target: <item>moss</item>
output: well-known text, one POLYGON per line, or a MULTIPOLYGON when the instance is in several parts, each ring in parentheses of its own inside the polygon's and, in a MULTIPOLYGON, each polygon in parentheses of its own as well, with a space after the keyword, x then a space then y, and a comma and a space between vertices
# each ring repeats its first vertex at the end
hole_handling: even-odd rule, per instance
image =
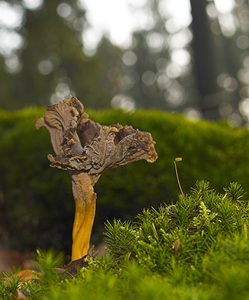
MULTIPOLYGON (((197 180, 203 179, 211 182, 213 187, 219 191, 231 182, 238 181, 248 193, 249 161, 249 132, 245 129, 235 129, 223 124, 214 124, 202 121, 192 122, 179 115, 174 115, 156 111, 138 111, 133 114, 110 110, 111 111, 89 111, 90 117, 102 124, 111 124, 115 123, 130 124, 139 129, 151 132, 157 143, 156 148, 159 155, 158 161, 152 165, 142 161, 126 167, 106 171, 96 186, 96 191, 98 195, 97 204, 97 213, 95 221, 93 241, 99 240, 104 222, 108 219, 118 218, 129 219, 144 208, 152 206, 157 207, 161 202, 173 203, 179 193, 174 170, 174 157, 182 157, 183 161, 177 165, 183 190, 187 193, 197 180)), ((72 223, 73 219, 74 205, 71 190, 71 184, 66 172, 49 168, 47 154, 52 152, 48 133, 44 130, 36 131, 34 127, 34 121, 44 114, 44 110, 33 108, 14 112, 0 111, 0 132, 1 136, 0 147, 0 194, 0 220, 1 238, 16 248, 28 249, 53 247, 70 253, 72 223), (24 237, 21 244, 19 240, 20 232, 24 237)))
MULTIPOLYGON (((143 211, 138 217, 137 222, 116 221, 112 224, 107 222, 107 229, 105 233, 106 240, 112 260, 115 266, 121 265, 130 261, 135 262, 143 267, 147 267, 151 271, 160 274, 169 275, 175 271, 180 265, 183 281, 191 280, 195 277, 199 277, 199 281, 203 275, 203 259, 212 252, 216 254, 218 248, 220 252, 225 251, 224 242, 229 243, 233 240, 241 241, 248 245, 247 234, 247 228, 249 224, 248 218, 249 214, 247 201, 242 201, 244 193, 240 185, 234 183, 225 189, 226 193, 222 194, 216 192, 210 188, 208 183, 203 181, 197 183, 196 187, 186 196, 180 196, 175 205, 161 205, 159 209, 150 208, 143 211)), ((246 251, 244 260, 248 254, 246 251)))
POLYGON ((127 222, 117 221, 108 224, 105 233, 108 251, 103 257, 94 259, 87 258, 88 266, 83 268, 74 276, 55 272, 62 262, 61 254, 56 256, 50 251, 46 253, 39 251, 36 261, 38 269, 42 271, 39 277, 27 282, 20 282, 17 277, 0 276, 0 299, 12 299, 19 289, 28 299, 66 299, 71 300, 82 299, 125 299, 152 300, 157 299, 186 300, 194 299, 207 300, 217 299, 221 300, 232 299, 230 300, 248 299, 249 292, 248 279, 249 266, 248 211, 249 207, 240 184, 233 183, 224 189, 223 193, 219 193, 212 189, 207 182, 200 181, 185 197, 180 196, 174 205, 162 205, 157 209, 152 208, 144 210, 137 218, 135 222, 127 222))

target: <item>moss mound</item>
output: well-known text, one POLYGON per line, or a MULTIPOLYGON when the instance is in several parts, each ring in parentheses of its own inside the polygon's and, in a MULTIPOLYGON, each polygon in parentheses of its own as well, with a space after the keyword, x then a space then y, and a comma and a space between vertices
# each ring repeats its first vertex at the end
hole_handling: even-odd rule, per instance
MULTIPOLYGON (((120 111, 91 111, 89 117, 103 124, 111 124, 115 123, 130 124, 134 127, 151 132, 157 143, 156 148, 159 155, 158 161, 154 164, 139 162, 129 166, 106 171, 96 186, 96 191, 98 195, 97 204, 97 213, 94 228, 93 242, 99 241, 105 220, 115 218, 130 219, 144 208, 157 207, 162 203, 173 203, 179 193, 174 171, 174 157, 183 157, 183 162, 177 164, 182 186, 185 192, 189 192, 189 187, 194 185, 196 181, 202 179, 212 182, 212 186, 219 192, 231 182, 239 182, 248 193, 249 161, 249 132, 245 129, 235 129, 223 124, 213 124, 206 122, 191 122, 180 116, 154 111, 139 111, 133 114, 127 114, 120 111)), ((3 243, 19 249, 50 248, 50 247, 70 253, 70 240, 74 209, 70 180, 65 172, 49 168, 47 154, 52 152, 48 133, 44 130, 36 131, 34 127, 35 120, 44 114, 43 110, 34 108, 13 112, 0 112, 0 132, 1 136, 0 145, 0 236, 3 243), (18 242, 21 233, 23 242, 18 242)))

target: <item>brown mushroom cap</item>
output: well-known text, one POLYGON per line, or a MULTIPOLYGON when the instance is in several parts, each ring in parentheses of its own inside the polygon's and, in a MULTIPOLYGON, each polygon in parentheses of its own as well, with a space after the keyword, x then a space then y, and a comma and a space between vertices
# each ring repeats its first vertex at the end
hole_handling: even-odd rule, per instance
POLYGON ((54 156, 50 154, 47 158, 51 161, 51 166, 61 169, 79 172, 86 172, 95 183, 105 169, 129 164, 129 163, 143 159, 149 162, 153 162, 157 159, 157 155, 154 145, 155 144, 150 133, 140 131, 129 126, 124 126, 117 124, 110 126, 103 126, 89 119, 88 115, 84 111, 84 107, 77 98, 73 97, 71 99, 67 99, 60 103, 47 108, 44 118, 37 120, 37 127, 45 127, 50 131, 52 145, 56 155, 54 156))

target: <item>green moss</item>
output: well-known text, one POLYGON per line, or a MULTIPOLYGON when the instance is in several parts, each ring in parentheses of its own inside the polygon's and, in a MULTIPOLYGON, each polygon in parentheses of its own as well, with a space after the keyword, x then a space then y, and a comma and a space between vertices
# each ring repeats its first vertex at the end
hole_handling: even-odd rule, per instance
POLYGON ((205 300, 232 300, 249 299, 248 273, 249 269, 249 244, 248 231, 249 223, 248 204, 240 185, 233 183, 224 189, 224 193, 219 193, 212 189, 207 182, 199 181, 186 197, 180 196, 175 204, 163 205, 158 209, 151 208, 143 211, 134 222, 128 222, 116 221, 108 224, 105 233, 108 251, 102 258, 88 258, 89 265, 81 269, 77 275, 73 276, 56 272, 57 268, 61 263, 61 255, 55 256, 52 252, 44 253, 38 251, 37 266, 42 271, 39 278, 26 283, 20 282, 14 277, 6 279, 3 275, 0 279, 0 299, 12 299, 18 288, 29 299, 57 300, 96 299, 125 300, 129 299, 148 300, 166 299, 175 300, 190 300, 194 299, 205 300))
MULTIPOLYGON (((156 142, 156 147, 159 157, 156 163, 137 162, 129 166, 106 171, 97 184, 95 188, 98 195, 97 204, 97 213, 94 228, 93 242, 98 241, 105 221, 112 218, 131 219, 144 208, 157 207, 163 202, 170 203, 174 202, 179 192, 174 171, 174 157, 182 157, 183 161, 177 165, 183 190, 187 193, 197 180, 206 180, 211 182, 213 187, 221 193, 223 186, 228 186, 230 182, 239 182, 248 193, 249 161, 249 132, 245 129, 235 129, 227 126, 200 121, 192 122, 179 115, 174 115, 156 111, 138 111, 133 114, 128 114, 121 111, 89 111, 90 117, 102 124, 111 124, 115 123, 130 124, 139 129, 151 132, 156 142)), ((45 113, 43 109, 32 108, 13 112, 0 111, 0 132, 1 136, 0 147, 0 227, 3 239, 7 241, 13 247, 23 249, 48 248, 52 247, 70 254, 71 240, 71 232, 74 209, 70 180, 66 172, 49 168, 47 154, 52 152, 49 135, 45 129, 36 131, 34 127, 34 121, 45 113), (22 243, 19 242, 20 232, 23 236, 22 243)))

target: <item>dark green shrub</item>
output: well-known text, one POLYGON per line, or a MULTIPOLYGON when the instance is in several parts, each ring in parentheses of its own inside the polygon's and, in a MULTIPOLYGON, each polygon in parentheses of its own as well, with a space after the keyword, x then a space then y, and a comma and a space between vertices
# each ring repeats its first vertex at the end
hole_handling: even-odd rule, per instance
MULTIPOLYGON (((129 166, 106 171, 95 187, 98 195, 97 204, 97 213, 94 228, 93 242, 99 240, 104 222, 108 219, 118 218, 129 219, 144 208, 152 206, 157 207, 164 202, 169 203, 173 202, 179 192, 174 172, 174 157, 182 157, 184 161, 178 164, 181 182, 185 193, 198 179, 204 179, 210 181, 213 187, 220 191, 232 181, 240 182, 247 193, 248 192, 249 162, 249 131, 241 129, 236 129, 223 125, 217 125, 205 122, 191 122, 180 116, 160 112, 140 111, 133 114, 127 114, 120 111, 95 111, 90 113, 91 118, 103 124, 119 123, 124 124, 130 124, 142 130, 150 131, 157 142, 156 146, 159 156, 158 162, 151 164, 139 162, 129 166)), ((64 250, 69 254, 71 242, 71 230, 73 219, 74 205, 71 193, 71 184, 66 172, 52 169, 48 165, 47 154, 52 152, 49 136, 46 130, 35 131, 34 123, 37 118, 43 115, 44 111, 40 109, 28 109, 23 111, 11 112, 0 112, 0 171, 0 237, 3 242, 21 249, 48 248, 53 247, 59 250, 64 250), (20 243, 19 235, 23 236, 20 243)))

